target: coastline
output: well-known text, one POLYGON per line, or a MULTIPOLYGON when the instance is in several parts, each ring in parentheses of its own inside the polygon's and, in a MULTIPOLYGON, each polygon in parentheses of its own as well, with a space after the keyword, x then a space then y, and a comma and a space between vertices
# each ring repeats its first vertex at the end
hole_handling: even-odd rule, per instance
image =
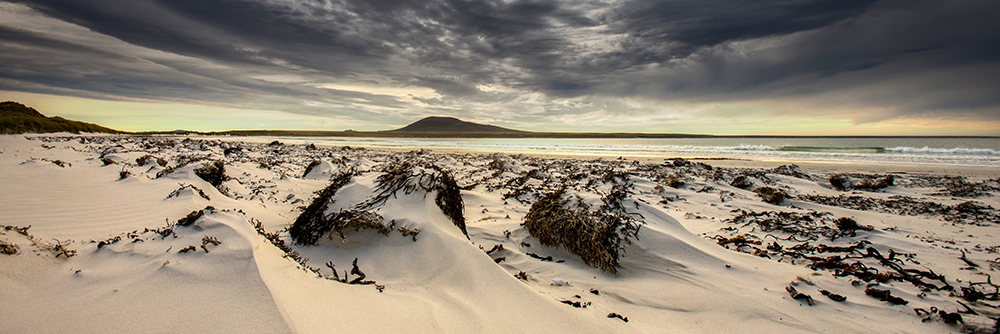
POLYGON ((949 168, 818 163, 736 160, 668 160, 650 157, 491 153, 465 150, 348 147, 324 144, 252 142, 214 138, 111 136, 0 136, 0 207, 0 237, 6 254, 0 254, 0 285, 19 287, 0 291, 0 332, 24 332, 43 327, 55 331, 211 331, 333 332, 346 328, 366 332, 509 332, 640 333, 670 330, 689 332, 896 332, 935 333, 985 330, 993 327, 996 304, 973 293, 992 292, 984 277, 1000 269, 996 228, 1000 221, 1000 183, 987 171, 949 168), (591 234, 608 221, 619 225, 608 234, 591 234), (138 319, 124 326, 119 317, 138 319), (928 315, 913 309, 944 311, 928 315), (978 314, 961 313, 964 305, 978 314), (945 178, 967 172, 968 178, 945 178))
MULTIPOLYGON (((1000 178, 1000 167, 980 166, 968 166, 937 164, 882 163, 862 162, 824 161, 741 158, 719 158, 715 157, 657 154, 637 154, 605 152, 598 153, 590 152, 541 152, 534 150, 512 149, 507 150, 486 148, 424 147, 418 145, 389 147, 375 143, 369 144, 354 142, 349 146, 394 152, 403 152, 415 150, 423 150, 445 154, 464 154, 468 153, 481 154, 501 153, 508 154, 523 154, 528 156, 559 159, 593 160, 602 158, 608 160, 622 158, 643 163, 658 163, 676 158, 702 162, 715 166, 731 168, 760 168, 765 169, 794 164, 805 170, 817 172, 848 173, 888 173, 907 174, 948 175, 978 178, 1000 178)), ((287 137, 234 137, 198 136, 199 139, 267 143, 277 140, 287 140, 287 137)), ((344 145, 322 141, 314 141, 307 137, 296 137, 293 142, 308 143, 324 147, 339 147, 344 145)))
MULTIPOLYGON (((1000 167, 976 166, 964 166, 933 164, 875 163, 861 162, 815 161, 787 160, 741 159, 689 156, 644 155, 603 153, 570 153, 540 152, 528 150, 499 150, 476 148, 444 148, 438 147, 426 148, 417 146, 405 147, 388 147, 376 145, 355 144, 351 147, 363 147, 374 150, 383 150, 391 152, 404 152, 424 149, 431 152, 445 154, 490 154, 494 153, 517 154, 543 158, 588 160, 601 159, 610 160, 621 158, 642 163, 660 163, 677 158, 701 162, 714 166, 730 168, 746 168, 769 169, 785 165, 796 165, 805 170, 815 172, 842 173, 883 173, 929 175, 958 176, 982 179, 1000 178, 1000 167)), ((243 141, 261 143, 266 143, 285 138, 271 137, 199 137, 203 139, 221 139, 231 141, 243 141)), ((305 143, 310 143, 324 147, 336 147, 343 146, 325 142, 314 142, 304 138, 296 138, 305 143)))
MULTIPOLYGON (((589 160, 599 159, 612 160, 621 158, 642 163, 660 163, 677 158, 704 163, 715 167, 736 168, 770 169, 785 165, 796 165, 805 170, 815 172, 840 173, 880 173, 959 176, 975 178, 995 178, 1000 177, 1000 167, 938 165, 922 164, 883 164, 856 162, 811 161, 734 159, 722 158, 673 157, 602 154, 563 154, 513 151, 511 152, 497 152, 507 154, 523 154, 536 157, 552 159, 566 159, 589 160)), ((427 151, 445 154, 463 154, 467 153, 488 154, 496 152, 484 150, 462 149, 444 149, 434 148, 427 151)), ((395 149, 378 147, 377 149, 384 149, 392 151, 409 151, 413 148, 401 149, 395 149)))

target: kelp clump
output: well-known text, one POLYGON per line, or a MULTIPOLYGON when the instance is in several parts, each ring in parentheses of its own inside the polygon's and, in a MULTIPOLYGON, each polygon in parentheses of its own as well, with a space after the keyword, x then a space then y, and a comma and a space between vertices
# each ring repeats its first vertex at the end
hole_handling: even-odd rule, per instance
MULTIPOLYGON (((422 173, 414 172, 415 166, 407 162, 388 169, 376 179, 377 194, 351 208, 328 214, 327 209, 337 191, 348 184, 354 176, 351 172, 340 174, 325 188, 317 193, 310 205, 306 207, 289 229, 289 234, 296 243, 306 245, 315 245, 322 236, 332 239, 335 233, 342 240, 346 240, 345 232, 351 230, 358 231, 363 229, 374 230, 386 236, 395 229, 396 222, 392 221, 386 226, 383 217, 372 210, 383 204, 401 190, 408 194, 418 190, 439 191, 435 202, 461 229, 466 236, 464 216, 462 212, 464 208, 457 185, 447 172, 436 170, 438 173, 422 173)), ((415 242, 419 230, 401 227, 397 230, 404 236, 412 236, 415 242)))
POLYGON ((834 174, 829 179, 830 184, 834 189, 842 191, 857 190, 861 190, 875 192, 895 185, 895 177, 891 174, 882 176, 882 175, 843 174, 834 174))
POLYGON ((561 247, 578 256, 588 265, 616 274, 620 258, 624 250, 624 246, 631 243, 631 239, 636 237, 640 226, 632 217, 626 214, 617 214, 610 212, 611 206, 605 205, 595 213, 591 213, 587 204, 580 199, 573 203, 574 208, 569 207, 571 200, 565 197, 565 188, 549 194, 533 204, 525 217, 524 226, 533 237, 537 238, 542 245, 553 247, 561 247))
POLYGON ((194 170, 195 174, 213 186, 217 188, 225 181, 227 180, 225 173, 225 164, 221 161, 214 161, 214 162, 206 164, 194 170))
POLYGON ((763 201, 775 205, 780 205, 788 196, 785 192, 771 187, 761 187, 754 190, 763 201))
POLYGON ((395 197, 399 191, 410 194, 419 190, 427 192, 437 192, 435 203, 450 220, 462 231, 463 235, 468 236, 464 214, 464 203, 461 196, 461 190, 451 173, 438 166, 431 164, 421 164, 417 162, 405 161, 387 169, 376 180, 376 186, 378 193, 364 202, 359 204, 355 208, 362 210, 367 210, 383 204, 391 197, 395 197))
POLYGON ((298 216, 293 224, 289 229, 289 234, 296 243, 306 245, 315 245, 321 236, 328 235, 333 229, 333 224, 330 219, 325 213, 327 206, 337 191, 351 181, 353 176, 349 173, 344 173, 339 175, 325 188, 316 193, 317 195, 306 209, 298 216))

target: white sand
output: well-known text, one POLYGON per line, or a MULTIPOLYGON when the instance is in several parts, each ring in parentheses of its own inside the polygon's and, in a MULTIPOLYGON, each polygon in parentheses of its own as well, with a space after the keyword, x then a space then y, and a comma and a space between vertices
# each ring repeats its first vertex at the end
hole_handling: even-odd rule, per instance
MULTIPOLYGON (((816 332, 935 333, 960 331, 963 325, 946 324, 938 315, 923 323, 913 308, 963 311, 960 301, 978 311, 980 315, 962 314, 968 329, 993 330, 997 301, 967 301, 942 290, 923 291, 908 282, 894 280, 874 286, 909 301, 897 306, 865 295, 866 283, 851 285, 855 277, 836 277, 832 271, 807 269, 812 260, 753 257, 753 245, 734 251, 721 246, 710 237, 743 235, 764 240, 759 249, 776 240, 753 226, 728 223, 739 211, 830 212, 829 218, 848 217, 875 228, 852 237, 812 240, 812 245, 848 246, 867 239, 877 251, 915 254, 904 267, 943 274, 958 296, 969 281, 983 282, 999 268, 988 261, 1000 258, 998 221, 944 220, 942 215, 903 215, 826 206, 794 198, 777 205, 763 203, 755 193, 730 186, 732 169, 719 180, 708 180, 699 166, 679 168, 613 160, 557 160, 534 157, 407 153, 397 151, 349 150, 211 141, 180 142, 184 138, 99 137, 90 143, 72 135, 53 140, 0 135, 0 225, 26 227, 34 242, 13 230, 0 229, 2 242, 19 245, 19 254, 0 256, 0 333, 191 332, 576 332, 816 332), (543 246, 520 225, 536 196, 503 199, 519 176, 537 194, 551 193, 571 170, 582 172, 583 184, 569 190, 596 209, 612 187, 596 172, 611 168, 632 173, 633 192, 622 202, 631 215, 643 222, 636 241, 625 247, 617 275, 600 271, 563 249, 543 246), (378 193, 377 177, 404 159, 426 162, 452 172, 460 186, 479 184, 462 192, 468 239, 436 205, 436 192, 398 193, 375 210, 385 221, 420 231, 415 240, 392 231, 387 237, 370 230, 346 233, 344 242, 335 234, 313 246, 294 245, 285 230, 335 175, 353 169, 358 175, 336 193, 326 212, 349 209, 378 193), (367 278, 385 286, 342 284, 305 270, 253 229, 257 220, 268 234, 275 232, 323 276, 332 276, 325 263, 332 262, 342 275, 356 257, 367 278), (202 160, 156 178, 165 168, 154 163, 139 167, 135 159, 147 154, 166 159, 168 168, 195 157, 224 161, 228 178, 220 191, 194 174, 202 160), (192 226, 171 226, 174 234, 164 237, 151 230, 167 228, 192 211, 214 206, 192 226), (816 301, 814 306, 792 298, 785 289, 790 283, 816 301), (653 175, 679 175, 686 184, 676 190, 653 175), (836 303, 817 292, 822 288, 848 297, 836 303), (68 258, 47 248, 60 243, 76 254, 68 258), (591 302, 585 309, 563 304, 563 300, 591 302), (203 190, 208 200, 189 187, 167 198, 184 184, 203 190), (306 176, 302 173, 312 160, 323 161, 306 176), (117 236, 122 240, 98 249, 98 243, 117 236), (488 255, 484 251, 499 243, 505 250, 488 255), (607 316, 612 312, 628 317, 629 323, 607 316), (975 269, 958 258, 964 250, 975 269), (564 261, 539 261, 527 253, 564 261), (224 154, 229 147, 241 147, 241 153, 224 154), (216 238, 221 244, 203 243, 205 236, 216 238), (523 270, 528 281, 513 277, 523 270), (104 166, 101 156, 117 163, 104 166), (547 168, 541 176, 527 172, 547 168), (196 251, 178 253, 190 245, 196 251), (121 170, 130 175, 119 181, 121 170)), ((793 195, 861 196, 887 200, 895 194, 952 206, 969 200, 999 208, 998 195, 974 198, 933 195, 940 187, 913 184, 924 173, 968 176, 970 183, 1000 176, 988 169, 946 169, 938 167, 807 164, 801 167, 813 180, 770 173, 754 186, 776 186, 793 195), (894 186, 875 192, 833 190, 827 180, 830 171, 899 172, 894 186)), ((714 166, 772 168, 781 162, 703 161, 714 166)), ((869 258, 857 260, 882 272, 891 271, 869 258)), ((779 240, 786 249, 797 243, 779 240)))

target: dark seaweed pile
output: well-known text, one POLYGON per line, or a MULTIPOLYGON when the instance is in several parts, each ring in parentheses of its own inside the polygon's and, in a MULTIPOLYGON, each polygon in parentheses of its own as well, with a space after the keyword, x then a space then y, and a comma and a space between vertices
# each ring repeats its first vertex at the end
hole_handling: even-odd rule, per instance
POLYGON ((986 225, 1000 223, 1000 212, 990 206, 978 202, 968 201, 953 205, 946 205, 934 202, 917 200, 911 197, 897 195, 884 199, 862 196, 848 196, 798 195, 798 199, 823 205, 839 207, 855 210, 870 211, 899 215, 916 216, 940 216, 943 221, 959 224, 969 224, 986 225))

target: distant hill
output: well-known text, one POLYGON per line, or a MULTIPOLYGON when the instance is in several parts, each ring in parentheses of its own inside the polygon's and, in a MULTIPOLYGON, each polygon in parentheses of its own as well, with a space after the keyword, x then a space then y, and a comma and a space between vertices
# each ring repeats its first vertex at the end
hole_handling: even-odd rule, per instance
POLYGON ((434 116, 425 118, 399 129, 387 131, 388 132, 411 132, 434 133, 453 133, 457 132, 468 133, 522 133, 523 131, 514 130, 496 126, 468 122, 452 117, 441 117, 434 116))
POLYGON ((0 134, 43 133, 65 132, 78 133, 82 132, 97 133, 120 133, 122 132, 90 123, 68 120, 58 116, 52 117, 47 117, 35 109, 13 101, 7 101, 5 102, 0 102, 0 134))
MULTIPOLYGON (((575 132, 536 132, 516 130, 490 125, 468 122, 452 117, 433 116, 424 118, 402 128, 392 130, 374 131, 360 131, 348 130, 344 131, 290 130, 236 130, 202 133, 211 135, 252 136, 285 136, 318 137, 322 136, 337 137, 376 137, 399 138, 705 138, 714 136, 695 134, 652 133, 597 133, 575 132)), ((168 132, 154 132, 158 134, 172 134, 168 132)))
POLYGON ((16 116, 39 117, 44 118, 46 117, 35 109, 13 101, 7 101, 5 102, 0 102, 0 116, 16 116))

